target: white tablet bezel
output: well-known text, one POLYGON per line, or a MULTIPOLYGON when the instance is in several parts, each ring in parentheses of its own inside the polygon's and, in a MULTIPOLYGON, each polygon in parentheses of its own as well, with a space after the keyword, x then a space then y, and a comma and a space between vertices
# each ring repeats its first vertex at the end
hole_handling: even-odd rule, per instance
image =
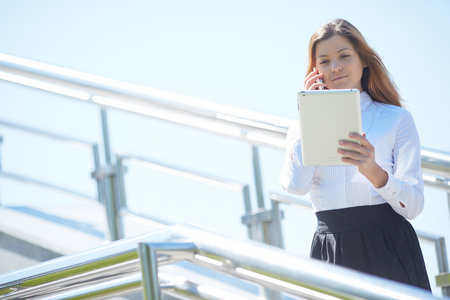
POLYGON ((340 147, 338 143, 341 139, 355 141, 348 137, 349 133, 354 132, 362 134, 362 126, 360 102, 360 91, 356 89, 348 89, 344 90, 324 90, 302 91, 297 93, 302 153, 302 162, 304 166, 335 166, 350 165, 341 161, 342 155, 336 151, 340 147))

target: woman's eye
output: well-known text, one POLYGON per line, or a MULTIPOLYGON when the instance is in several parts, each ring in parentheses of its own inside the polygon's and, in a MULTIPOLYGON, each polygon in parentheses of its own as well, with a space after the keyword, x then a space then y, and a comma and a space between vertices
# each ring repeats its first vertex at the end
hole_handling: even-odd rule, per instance
POLYGON ((329 61, 328 60, 324 60, 320 62, 321 65, 325 64, 329 61))
POLYGON ((342 55, 341 58, 345 59, 346 58, 350 57, 350 55, 342 55))

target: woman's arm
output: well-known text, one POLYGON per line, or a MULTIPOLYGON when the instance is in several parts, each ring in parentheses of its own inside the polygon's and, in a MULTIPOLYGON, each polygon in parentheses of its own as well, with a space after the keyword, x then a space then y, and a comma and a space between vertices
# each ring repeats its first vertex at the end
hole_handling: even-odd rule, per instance
POLYGON ((341 149, 337 151, 344 156, 342 160, 358 167, 358 169, 372 184, 376 190, 392 207, 396 212, 409 219, 413 219, 419 215, 423 209, 424 201, 423 186, 424 186, 421 167, 420 142, 418 134, 412 116, 408 111, 404 110, 396 127, 396 135, 394 147, 392 155, 393 159, 393 169, 392 173, 388 172, 380 167, 375 160, 375 153, 376 149, 371 145, 364 135, 354 134, 350 137, 360 142, 361 145, 343 140, 340 145, 353 149, 353 151, 349 151, 341 149))
POLYGON ((389 174, 389 179, 387 184, 383 187, 376 190, 392 206, 395 211, 409 219, 415 218, 422 212, 424 205, 424 184, 421 166, 420 139, 411 114, 405 110, 398 125, 396 138, 393 153, 394 166, 393 167, 393 174, 389 174))
POLYGON ((312 181, 315 168, 313 167, 304 167, 301 160, 302 154, 301 155, 300 133, 298 121, 294 121, 289 128, 286 141, 286 155, 282 170, 279 177, 280 184, 286 192, 299 195, 303 195, 309 192, 312 185, 312 181))

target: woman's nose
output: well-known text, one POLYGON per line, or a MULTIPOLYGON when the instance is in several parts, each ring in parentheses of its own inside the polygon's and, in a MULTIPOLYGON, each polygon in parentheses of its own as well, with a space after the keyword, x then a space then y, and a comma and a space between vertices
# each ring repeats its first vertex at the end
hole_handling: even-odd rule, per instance
POLYGON ((338 61, 334 60, 333 59, 332 66, 332 72, 334 73, 342 71, 342 67, 339 63, 338 61))

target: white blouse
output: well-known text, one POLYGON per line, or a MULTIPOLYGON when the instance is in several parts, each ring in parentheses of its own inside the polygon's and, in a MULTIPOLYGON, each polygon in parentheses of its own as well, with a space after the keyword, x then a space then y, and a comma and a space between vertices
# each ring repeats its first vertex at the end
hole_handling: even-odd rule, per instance
POLYGON ((375 147, 375 154, 376 162, 388 173, 389 177, 387 184, 379 189, 375 188, 358 170, 356 166, 342 166, 306 167, 302 165, 300 140, 299 121, 294 121, 289 128, 286 146, 286 158, 279 178, 283 189, 287 192, 300 195, 304 195, 310 192, 310 197, 315 211, 338 209, 359 206, 389 203, 396 212, 409 219, 417 217, 423 209, 424 203, 424 185, 421 167, 420 144, 419 137, 412 116, 406 109, 373 101, 366 92, 361 92, 362 121, 363 129, 369 142, 375 147))

